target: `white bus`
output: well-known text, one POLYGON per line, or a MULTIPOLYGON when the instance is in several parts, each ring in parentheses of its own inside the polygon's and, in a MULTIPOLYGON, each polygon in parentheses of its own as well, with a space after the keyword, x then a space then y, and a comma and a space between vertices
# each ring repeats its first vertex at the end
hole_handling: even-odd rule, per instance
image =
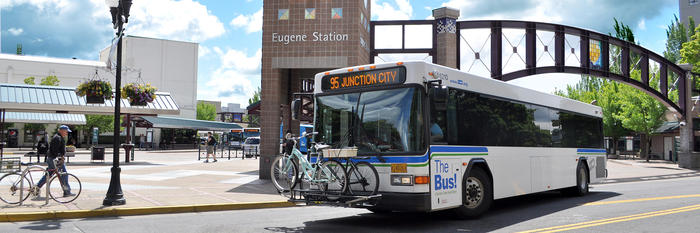
POLYGON ((315 142, 338 148, 357 147, 359 156, 370 156, 365 160, 377 167, 382 198, 370 210, 375 212, 398 211, 431 211, 454 209, 458 216, 469 217, 480 215, 488 209, 492 200, 551 190, 561 190, 567 194, 582 195, 588 193, 588 184, 599 182, 607 176, 605 151, 603 147, 602 114, 600 107, 520 87, 500 81, 468 74, 458 70, 420 61, 369 65, 345 68, 317 74, 315 78, 315 142))

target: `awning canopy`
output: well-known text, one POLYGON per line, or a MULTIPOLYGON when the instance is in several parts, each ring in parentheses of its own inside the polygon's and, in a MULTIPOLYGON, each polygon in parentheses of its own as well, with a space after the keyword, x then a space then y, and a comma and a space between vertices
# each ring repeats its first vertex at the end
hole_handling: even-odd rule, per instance
POLYGON ((5 112, 5 122, 12 123, 35 123, 52 124, 81 125, 86 125, 86 119, 85 115, 79 114, 46 113, 17 112, 5 112))
MULTIPOLYGON (((92 114, 100 114, 109 115, 114 114, 114 99, 110 100, 105 100, 105 104, 87 104, 85 98, 77 96, 74 88, 47 86, 12 84, 1 83, 0 86, 0 109, 4 109, 9 112, 34 112, 57 113, 92 114)), ((157 92, 155 100, 146 106, 131 106, 127 99, 121 99, 121 114, 127 114, 156 115, 178 115, 180 112, 179 108, 170 94, 163 92, 157 92)))
POLYGON ((672 133, 678 130, 680 126, 679 122, 663 122, 658 128, 654 130, 654 134, 672 133))
POLYGON ((136 126, 140 127, 157 128, 166 128, 187 129, 200 130, 223 131, 228 131, 232 129, 239 129, 243 128, 238 124, 221 122, 187 119, 183 118, 167 117, 139 116, 131 119, 136 122, 136 126))

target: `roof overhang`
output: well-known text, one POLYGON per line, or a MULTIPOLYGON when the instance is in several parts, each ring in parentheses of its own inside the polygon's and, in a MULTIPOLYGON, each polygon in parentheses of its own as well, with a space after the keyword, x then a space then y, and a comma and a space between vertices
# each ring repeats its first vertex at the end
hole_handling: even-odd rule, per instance
POLYGON ((30 123, 53 124, 82 125, 86 125, 86 119, 85 115, 79 114, 72 114, 50 113, 42 113, 20 112, 5 112, 5 122, 12 123, 30 123))
POLYGON ((224 131, 228 131, 232 129, 243 129, 240 125, 234 123, 230 123, 213 121, 206 121, 172 117, 139 116, 141 117, 135 117, 132 121, 143 121, 147 122, 148 127, 157 128, 165 128, 186 129, 201 130, 224 131))
MULTIPOLYGON (((0 84, 0 109, 13 112, 27 112, 60 113, 87 114, 109 115, 114 114, 114 98, 110 100, 105 100, 105 104, 90 104, 86 103, 85 97, 79 97, 75 92, 75 88, 71 88, 51 86, 22 85, 18 84, 0 84)), ((121 99, 120 113, 125 114, 148 115, 180 115, 180 110, 177 104, 170 94, 165 92, 157 92, 155 100, 146 106, 131 106, 126 99, 121 99)))

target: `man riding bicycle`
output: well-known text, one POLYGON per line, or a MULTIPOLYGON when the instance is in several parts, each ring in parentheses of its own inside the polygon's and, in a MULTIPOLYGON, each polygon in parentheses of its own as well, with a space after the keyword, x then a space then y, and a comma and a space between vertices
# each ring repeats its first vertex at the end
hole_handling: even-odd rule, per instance
MULTIPOLYGON (((57 157, 63 172, 66 172, 65 163, 63 163, 66 151, 65 146, 65 138, 71 130, 65 125, 61 125, 58 129, 58 133, 54 135, 50 142, 48 154, 47 165, 48 165, 47 170, 51 170, 49 175, 53 175, 53 172, 56 172, 56 165, 54 161, 57 157)), ((60 178, 65 186, 63 187, 64 197, 75 196, 71 191, 70 187, 68 183, 67 176, 63 175, 60 178)), ((44 173, 44 175, 37 184, 32 191, 35 195, 39 195, 39 189, 45 184, 48 177, 44 173)))

